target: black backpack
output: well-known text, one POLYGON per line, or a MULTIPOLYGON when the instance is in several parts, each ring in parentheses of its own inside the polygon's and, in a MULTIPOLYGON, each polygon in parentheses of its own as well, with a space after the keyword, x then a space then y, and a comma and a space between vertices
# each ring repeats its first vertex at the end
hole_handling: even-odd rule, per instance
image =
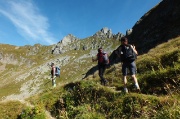
POLYGON ((132 45, 127 44, 129 45, 123 45, 119 46, 121 47, 121 61, 124 62, 132 62, 136 60, 137 59, 137 55, 136 54, 133 50, 131 46, 132 45))

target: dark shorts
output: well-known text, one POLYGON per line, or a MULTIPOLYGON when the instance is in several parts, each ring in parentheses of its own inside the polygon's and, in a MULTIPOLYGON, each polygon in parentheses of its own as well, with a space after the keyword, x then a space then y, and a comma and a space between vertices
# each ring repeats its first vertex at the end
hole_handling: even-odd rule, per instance
POLYGON ((135 62, 127 63, 125 62, 124 64, 123 62, 122 69, 123 76, 127 76, 128 72, 128 68, 130 72, 130 75, 135 75, 136 73, 136 66, 135 62))

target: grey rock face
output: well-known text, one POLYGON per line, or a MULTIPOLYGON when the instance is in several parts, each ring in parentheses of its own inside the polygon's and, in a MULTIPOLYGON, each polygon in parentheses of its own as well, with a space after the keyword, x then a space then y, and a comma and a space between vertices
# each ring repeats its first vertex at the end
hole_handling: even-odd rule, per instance
POLYGON ((107 33, 107 38, 111 38, 113 36, 112 31, 110 28, 107 33))
POLYGON ((123 36, 124 38, 124 34, 123 34, 119 32, 116 34, 112 36, 117 40, 120 40, 123 36))
POLYGON ((2 56, 0 52, 0 62, 3 63, 8 64, 12 64, 16 65, 17 64, 21 65, 18 61, 18 60, 14 54, 5 54, 2 56))
POLYGON ((69 45, 68 44, 73 42, 77 40, 77 38, 71 34, 70 34, 66 36, 62 39, 62 41, 61 42, 63 46, 69 45))
POLYGON ((73 44, 72 46, 68 44, 70 44, 78 41, 79 39, 72 35, 73 34, 68 34, 70 35, 65 36, 60 42, 53 46, 52 50, 52 54, 61 54, 67 51, 67 50, 76 49, 76 51, 79 47, 77 45, 73 44))
MULTIPOLYGON (((110 39, 111 38, 119 40, 120 38, 124 36, 122 33, 119 33, 114 35, 112 32, 112 30, 106 27, 103 28, 94 34, 91 38, 92 38, 90 42, 82 43, 81 43, 79 39, 74 36, 70 34, 62 39, 62 41, 61 41, 52 47, 52 54, 61 54, 67 51, 72 50, 81 50, 96 49, 105 45, 107 45, 107 39, 110 39)), ((88 37, 87 39, 89 39, 88 37)))
POLYGON ((103 28, 99 31, 94 34, 93 36, 100 38, 103 38, 101 39, 106 38, 112 38, 112 34, 113 36, 111 29, 109 29, 106 27, 103 28))
POLYGON ((83 48, 83 50, 87 50, 88 49, 86 45, 84 45, 83 48))

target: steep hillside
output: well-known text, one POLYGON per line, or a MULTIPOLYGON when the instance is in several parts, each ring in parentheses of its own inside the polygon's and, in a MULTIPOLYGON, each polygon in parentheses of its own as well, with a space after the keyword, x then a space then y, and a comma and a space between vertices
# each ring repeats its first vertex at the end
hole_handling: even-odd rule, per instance
POLYGON ((62 41, 52 46, 43 46, 39 44, 32 46, 28 46, 18 47, 9 45, 1 44, 0 47, 0 89, 1 91, 0 96, 1 100, 12 100, 17 99, 17 100, 26 98, 30 96, 38 93, 42 91, 48 87, 51 87, 50 72, 50 65, 53 61, 56 65, 61 67, 61 78, 57 80, 59 86, 65 83, 77 80, 81 80, 84 76, 88 69, 92 67, 96 63, 92 63, 92 57, 96 55, 97 51, 97 48, 102 46, 109 54, 112 52, 119 43, 117 39, 118 39, 119 35, 114 35, 111 33, 107 34, 108 28, 103 28, 94 35, 94 36, 83 39, 79 39, 71 35, 66 36, 62 41))
POLYGON ((173 38, 175 38, 180 35, 180 1, 178 0, 163 0, 163 1, 149 11, 143 16, 140 19, 132 28, 133 30, 130 36, 129 37, 131 41, 131 43, 136 45, 140 53, 145 53, 154 47, 173 38))
MULTIPOLYGON (((77 51, 75 50, 71 50, 63 54, 76 57, 82 60, 78 63, 73 63, 72 61, 76 62, 75 58, 70 59, 69 63, 63 66, 62 77, 58 79, 59 85, 57 88, 51 88, 51 84, 48 84, 48 79, 44 83, 44 89, 41 93, 34 95, 29 98, 25 100, 20 99, 20 97, 16 100, 9 101, 4 102, 0 102, 0 109, 4 111, 0 111, 0 116, 3 118, 17 118, 21 119, 26 118, 51 119, 58 118, 68 118, 72 119, 77 118, 97 118, 101 119, 110 118, 159 118, 172 119, 170 118, 178 119, 180 115, 180 101, 179 103, 180 95, 179 96, 180 88, 180 37, 177 37, 152 49, 146 54, 138 56, 137 64, 138 74, 137 76, 139 81, 142 92, 142 94, 137 94, 134 89, 132 80, 130 80, 128 76, 128 82, 129 94, 125 95, 123 92, 123 86, 121 78, 122 77, 121 70, 121 64, 119 63, 113 65, 108 68, 105 73, 105 77, 109 82, 108 86, 104 86, 100 85, 99 80, 98 72, 97 71, 92 75, 88 75, 85 79, 81 80, 84 75, 83 75, 85 67, 89 67, 89 69, 95 65, 91 61, 91 57, 82 58, 83 54, 93 50, 81 50, 77 51), (16 111, 11 111, 15 109, 16 111)), ((112 42, 113 39, 107 39, 107 41, 112 42)), ((54 58, 59 58, 62 54, 54 58)), ((114 44, 117 43, 115 39, 114 44)), ((84 43, 87 39, 83 40, 84 43)), ((117 47, 115 44, 113 47, 117 47)), ((27 93, 30 95, 32 93, 27 93)))
POLYGON ((113 54, 113 50, 117 48, 120 44, 118 40, 124 35, 120 33, 114 35, 111 30, 107 28, 103 28, 92 36, 84 39, 80 39, 70 34, 62 39, 62 41, 52 46, 43 46, 39 45, 18 47, 9 45, 0 45, 0 96, 1 100, 0 105, 0 117, 4 118, 21 119, 27 118, 40 119, 55 119, 68 118, 72 119, 77 118, 88 118, 92 119, 97 118, 101 119, 138 118, 144 119, 142 118, 178 119, 180 116, 180 46, 180 39, 179 35, 180 31, 180 11, 180 4, 179 0, 163 0, 162 2, 147 13, 134 25, 132 33, 127 33, 131 43, 136 45, 140 54, 137 59, 137 76, 141 89, 141 94, 136 93, 132 80, 128 76, 128 84, 129 94, 124 94, 123 87, 121 69, 121 65, 113 54), (92 59, 97 53, 97 48, 102 47, 110 55, 111 63, 105 73, 105 78, 109 81, 108 86, 103 86, 99 83, 99 79, 96 62, 92 63, 92 59), (50 63, 52 62, 61 67, 61 77, 57 79, 57 88, 52 88, 50 77, 50 63))
POLYGON ((167 119, 178 119, 180 116, 180 94, 179 96, 180 88, 180 52, 179 48, 180 44, 180 37, 179 37, 166 43, 159 45, 155 48, 152 49, 146 54, 139 56, 137 61, 138 73, 138 77, 140 85, 142 90, 142 94, 137 94, 134 89, 132 80, 128 80, 128 86, 130 93, 127 95, 123 93, 123 85, 121 79, 122 75, 120 71, 121 69, 121 64, 119 63, 115 64, 107 69, 105 73, 105 77, 109 82, 108 86, 104 86, 100 85, 99 80, 98 74, 96 71, 94 75, 90 75, 82 81, 75 81, 64 85, 55 89, 47 89, 39 95, 33 96, 26 101, 32 102, 30 103, 36 106, 33 108, 26 108, 19 116, 19 118, 32 116, 37 117, 46 113, 42 110, 48 110, 51 114, 52 117, 59 119, 64 118, 68 118, 72 119, 77 118, 88 118, 92 119, 96 118, 101 119, 108 119, 113 118, 117 119, 122 118, 144 118, 167 119), (34 110, 38 110, 38 113, 33 111, 34 110))
POLYGON ((0 60, 0 88, 2 92, 0 95, 1 98, 8 95, 13 94, 12 96, 16 95, 14 94, 19 94, 20 92, 24 92, 23 96, 28 96, 28 93, 27 94, 25 90, 27 90, 27 92, 36 92, 38 90, 32 88, 31 91, 29 91, 30 89, 30 85, 38 85, 40 84, 35 82, 40 82, 40 80, 38 80, 38 77, 43 77, 39 75, 41 73, 43 74, 46 70, 50 70, 49 69, 46 65, 46 62, 54 56, 47 55, 50 54, 50 46, 42 46, 38 44, 37 44, 33 46, 16 47, 16 46, 5 45, 1 45, 0 50, 1 51, 0 56, 1 57, 0 60), (22 84, 27 84, 23 88, 22 84), (40 68, 43 68, 43 70, 40 70, 40 68))

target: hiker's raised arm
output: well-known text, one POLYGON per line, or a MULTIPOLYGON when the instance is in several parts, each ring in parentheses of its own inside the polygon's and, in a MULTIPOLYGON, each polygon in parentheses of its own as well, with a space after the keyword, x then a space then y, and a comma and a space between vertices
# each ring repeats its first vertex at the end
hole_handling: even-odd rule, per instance
POLYGON ((138 53, 134 45, 131 45, 131 47, 135 53, 137 56, 138 54, 138 53))

